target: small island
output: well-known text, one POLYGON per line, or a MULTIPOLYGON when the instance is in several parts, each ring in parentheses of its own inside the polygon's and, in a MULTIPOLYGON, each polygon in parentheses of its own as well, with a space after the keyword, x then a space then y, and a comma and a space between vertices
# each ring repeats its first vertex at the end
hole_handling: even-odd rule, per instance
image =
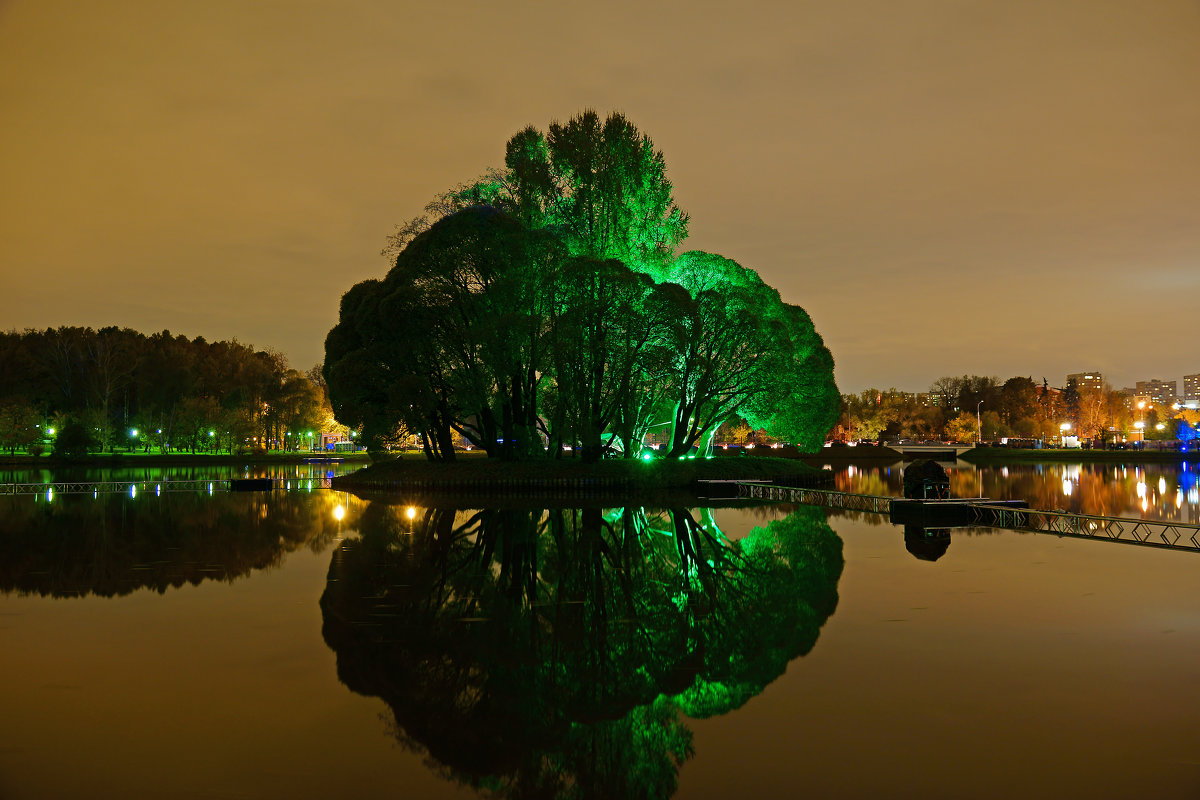
POLYGON ((356 284, 342 297, 339 321, 326 337, 323 373, 337 420, 361 432, 359 440, 380 460, 402 439, 416 439, 428 463, 389 462, 337 479, 336 487, 540 487, 602 485, 624 490, 692 487, 699 480, 816 480, 819 472, 797 460, 713 458, 712 440, 721 425, 739 419, 806 454, 819 451, 841 408, 831 355, 804 309, 787 302, 753 270, 712 252, 676 252, 687 234, 688 216, 675 204, 661 151, 624 116, 586 111, 543 132, 528 126, 507 142, 504 167, 444 194, 428 206, 431 213, 399 227, 389 246, 394 265, 385 276, 356 284), (458 449, 462 442, 488 459, 463 459, 458 449))

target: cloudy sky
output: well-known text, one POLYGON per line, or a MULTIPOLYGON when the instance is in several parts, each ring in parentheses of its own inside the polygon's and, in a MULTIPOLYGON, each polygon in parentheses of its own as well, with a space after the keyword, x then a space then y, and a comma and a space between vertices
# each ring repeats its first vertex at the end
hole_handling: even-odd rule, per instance
POLYGON ((528 123, 543 128, 587 108, 622 111, 663 149, 679 203, 692 216, 688 248, 719 252, 748 266, 809 311, 834 354, 843 392, 873 386, 923 390, 942 374, 1028 375, 1062 385, 1066 373, 1098 368, 1118 387, 1152 377, 1172 379, 1200 371, 1200 6, 1199 0, 882 0, 729 2, 342 2, 0 0, 0 328, 109 324, 246 342, 283 351, 301 370, 320 361, 340 295, 357 281, 387 272, 379 252, 394 225, 417 215, 435 194, 502 163, 506 139, 528 123))

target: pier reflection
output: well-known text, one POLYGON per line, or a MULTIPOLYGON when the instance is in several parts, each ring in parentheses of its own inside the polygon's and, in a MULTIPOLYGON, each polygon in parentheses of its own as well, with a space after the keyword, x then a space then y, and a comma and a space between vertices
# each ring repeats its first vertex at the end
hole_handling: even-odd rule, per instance
POLYGON ((334 553, 321 603, 324 638, 337 655, 338 677, 354 692, 383 699, 391 711, 392 733, 405 747, 428 753, 446 779, 508 797, 668 797, 676 788, 678 767, 692 754, 691 734, 683 718, 719 715, 740 707, 783 673, 790 661, 808 652, 837 603, 837 584, 842 568, 842 544, 820 509, 806 507, 730 542, 708 516, 681 509, 522 509, 486 510, 418 509, 373 502, 359 519, 360 538, 344 540, 334 553))

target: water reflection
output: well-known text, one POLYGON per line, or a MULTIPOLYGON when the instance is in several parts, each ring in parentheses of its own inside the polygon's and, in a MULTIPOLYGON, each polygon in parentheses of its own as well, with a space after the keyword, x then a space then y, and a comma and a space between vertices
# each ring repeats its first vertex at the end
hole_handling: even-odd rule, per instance
POLYGON ((919 560, 936 561, 947 553, 951 540, 951 530, 947 528, 924 528, 919 525, 904 525, 904 535, 905 549, 919 560))
POLYGON ((0 498, 0 591, 56 597, 119 596, 144 588, 160 592, 208 580, 230 581, 278 565, 286 553, 306 546, 319 553, 343 530, 351 526, 362 501, 336 492, 276 492, 236 493, 218 491, 211 495, 206 492, 89 495, 23 496, 0 498))
POLYGON ((382 698, 392 711, 392 734, 407 747, 428 753, 444 776, 474 788, 510 797, 667 797, 676 789, 678 767, 692 754, 690 731, 682 718, 723 714, 742 705, 783 673, 789 661, 809 651, 837 602, 837 584, 842 568, 842 544, 819 509, 803 508, 734 542, 724 537, 708 515, 697 518, 684 509, 657 512, 635 509, 418 510, 371 503, 359 519, 360 539, 347 539, 334 553, 322 602, 324 640, 336 652, 339 679, 357 693, 382 698))
POLYGON ((288 481, 318 481, 360 469, 361 463, 309 464, 290 463, 247 465, 210 465, 198 463, 171 465, 138 464, 134 461, 130 463, 97 467, 93 466, 44 468, 14 467, 0 467, 0 483, 42 484, 60 482, 128 482, 133 483, 207 479, 222 481, 231 478, 274 478, 279 486, 288 481))
MULTIPOLYGON (((1034 508, 1104 516, 1136 517, 1157 520, 1193 523, 1200 522, 1200 470, 1196 463, 1123 465, 1105 464, 1047 464, 976 467, 960 462, 947 468, 953 497, 986 497, 1005 500, 1025 500, 1034 508)), ((835 473, 835 489, 874 495, 901 496, 902 472, 901 467, 859 467, 847 467, 835 473)))

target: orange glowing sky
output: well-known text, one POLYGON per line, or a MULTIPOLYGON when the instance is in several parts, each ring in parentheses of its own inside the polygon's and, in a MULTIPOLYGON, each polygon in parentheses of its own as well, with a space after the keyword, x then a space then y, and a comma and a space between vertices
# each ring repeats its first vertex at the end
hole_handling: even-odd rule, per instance
POLYGON ((1032 375, 1062 385, 1068 372, 1099 368, 1116 386, 1200 371, 1195 332, 1200 308, 1200 7, 1194 0, 813 1, 782 3, 568 3, 224 2, 5 0, 0 3, 0 233, 0 328, 110 324, 241 341, 281 350, 302 370, 319 361, 341 294, 355 282, 387 271, 379 252, 394 225, 418 214, 434 194, 502 163, 505 140, 521 127, 569 117, 586 107, 624 112, 664 150, 679 204, 692 215, 690 248, 717 251, 750 267, 810 312, 836 358, 843 392, 872 385, 917 390, 948 374, 1032 375))

